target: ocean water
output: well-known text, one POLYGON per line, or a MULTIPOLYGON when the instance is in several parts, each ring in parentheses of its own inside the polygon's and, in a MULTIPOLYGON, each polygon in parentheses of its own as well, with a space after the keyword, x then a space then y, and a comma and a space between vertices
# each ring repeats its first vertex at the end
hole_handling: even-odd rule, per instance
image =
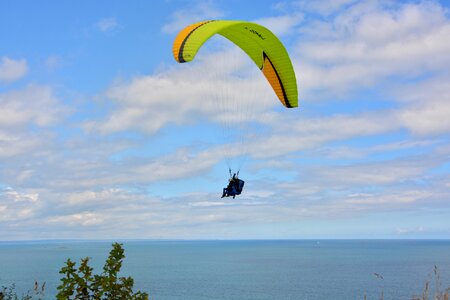
MULTIPOLYGON (((385 299, 411 299, 413 295, 421 295, 426 280, 430 280, 433 288, 435 280, 431 276, 434 266, 439 267, 441 290, 450 287, 450 240, 297 240, 289 241, 123 241, 126 256, 121 274, 135 278, 135 288, 149 293, 151 300, 212 300, 217 299, 230 300, 331 299, 335 300, 364 299, 379 299, 382 292, 385 299), (374 273, 382 274, 383 279, 376 277, 374 273)), ((74 260, 89 256, 95 273, 99 273, 111 248, 111 242, 0 242, 0 286, 15 283, 18 291, 25 291, 32 288, 35 280, 39 282, 46 281, 46 299, 54 299, 60 276, 59 271, 68 257, 74 260)))

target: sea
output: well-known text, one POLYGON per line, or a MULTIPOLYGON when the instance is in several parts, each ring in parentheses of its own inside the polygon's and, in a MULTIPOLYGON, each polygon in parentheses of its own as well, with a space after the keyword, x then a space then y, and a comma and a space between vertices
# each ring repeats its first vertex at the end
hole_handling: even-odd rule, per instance
MULTIPOLYGON (((313 300, 386 299, 410 299, 423 293, 426 282, 429 282, 431 295, 436 289, 443 290, 450 287, 450 240, 258 240, 218 241, 122 241, 125 254, 121 275, 134 278, 134 289, 149 293, 150 299, 159 300, 256 300, 307 299, 313 300)), ((19 295, 33 288, 35 281, 40 285, 45 282, 45 299, 54 299, 62 275, 58 273, 68 258, 78 262, 85 257, 90 257, 94 273, 99 274, 111 249, 112 241, 30 241, 24 242, 0 242, 0 286, 9 286, 14 283, 19 295)))

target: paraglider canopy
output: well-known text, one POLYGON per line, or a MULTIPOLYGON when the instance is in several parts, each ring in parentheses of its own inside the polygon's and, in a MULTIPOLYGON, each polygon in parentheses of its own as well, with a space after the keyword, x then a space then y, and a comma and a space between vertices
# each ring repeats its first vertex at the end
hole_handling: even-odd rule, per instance
POLYGON ((176 61, 180 63, 189 62, 193 60, 198 51, 205 42, 215 34, 220 34, 241 48, 253 61, 261 70, 272 87, 278 98, 284 106, 290 108, 298 106, 298 95, 295 75, 291 61, 285 48, 278 38, 268 29, 260 25, 254 23, 242 21, 220 20, 211 20, 209 21, 204 21, 189 25, 181 31, 176 38, 173 45, 173 54, 176 61))

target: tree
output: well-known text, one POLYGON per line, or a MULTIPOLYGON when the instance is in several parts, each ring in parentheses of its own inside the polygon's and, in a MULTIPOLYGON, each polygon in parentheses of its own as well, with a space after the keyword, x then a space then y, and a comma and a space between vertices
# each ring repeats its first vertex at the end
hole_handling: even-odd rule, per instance
POLYGON ((88 257, 82 259, 78 270, 75 263, 68 259, 64 267, 62 267, 59 273, 65 275, 61 279, 61 283, 58 287, 57 299, 103 300, 103 299, 116 300, 128 299, 139 300, 149 300, 148 294, 138 291, 133 293, 134 280, 130 277, 118 277, 125 255, 121 244, 113 242, 111 250, 103 268, 103 272, 99 275, 93 275, 93 269, 88 265, 89 261, 88 257))

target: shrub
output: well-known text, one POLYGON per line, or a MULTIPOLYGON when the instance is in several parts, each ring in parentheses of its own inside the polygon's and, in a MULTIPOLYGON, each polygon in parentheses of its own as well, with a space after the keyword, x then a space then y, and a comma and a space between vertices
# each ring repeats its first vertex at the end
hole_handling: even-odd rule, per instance
POLYGON ((82 259, 78 270, 75 263, 68 259, 64 267, 62 267, 59 273, 65 275, 61 279, 61 283, 58 287, 58 293, 56 298, 61 300, 70 299, 75 299, 88 300, 92 299, 99 300, 107 299, 112 300, 130 299, 137 300, 149 300, 148 293, 139 292, 133 292, 134 280, 130 277, 118 277, 125 255, 121 244, 117 243, 113 243, 111 250, 103 268, 103 272, 99 275, 93 275, 93 269, 88 265, 89 261, 88 257, 82 259))

